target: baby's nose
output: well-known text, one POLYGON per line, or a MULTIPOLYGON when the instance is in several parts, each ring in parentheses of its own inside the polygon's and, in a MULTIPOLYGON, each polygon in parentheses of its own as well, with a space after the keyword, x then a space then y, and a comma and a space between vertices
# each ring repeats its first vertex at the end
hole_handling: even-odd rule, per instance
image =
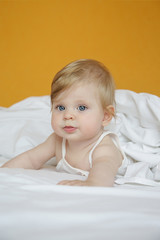
POLYGON ((72 110, 67 110, 66 112, 65 110, 64 119, 68 119, 66 120, 71 119, 75 119, 75 116, 72 110))

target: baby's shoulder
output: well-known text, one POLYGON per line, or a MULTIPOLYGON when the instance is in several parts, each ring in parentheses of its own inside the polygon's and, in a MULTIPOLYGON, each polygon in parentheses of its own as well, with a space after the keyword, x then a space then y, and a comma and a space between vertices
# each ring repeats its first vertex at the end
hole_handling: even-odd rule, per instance
POLYGON ((54 140, 55 147, 56 151, 57 152, 61 151, 63 138, 59 136, 55 133, 54 134, 53 132, 52 137, 54 140))
POLYGON ((107 136, 106 134, 97 146, 97 150, 98 148, 102 148, 105 147, 103 148, 110 147, 113 145, 113 142, 111 134, 107 134, 107 136))
POLYGON ((46 149, 48 153, 49 151, 52 155, 56 156, 58 152, 59 153, 61 151, 62 139, 62 138, 58 136, 54 133, 52 133, 42 145, 43 147, 44 145, 45 151, 46 149))
POLYGON ((53 133, 53 137, 55 140, 56 144, 60 144, 61 146, 63 139, 63 138, 59 136, 55 133, 53 133))
POLYGON ((100 142, 96 147, 93 153, 93 159, 95 156, 95 158, 110 154, 115 152, 117 149, 112 139, 112 136, 109 134, 107 134, 107 135, 103 137, 103 138, 100 142))
POLYGON ((49 146, 53 147, 57 145, 62 143, 62 138, 58 136, 54 133, 53 133, 50 135, 49 136, 44 143, 46 145, 49 147, 49 146))

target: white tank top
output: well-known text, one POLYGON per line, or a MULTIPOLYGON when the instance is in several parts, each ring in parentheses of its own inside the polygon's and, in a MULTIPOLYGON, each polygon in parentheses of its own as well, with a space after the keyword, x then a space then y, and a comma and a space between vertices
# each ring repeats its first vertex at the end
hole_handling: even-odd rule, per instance
MULTIPOLYGON (((57 171, 70 173, 72 174, 76 174, 86 176, 88 176, 89 172, 84 170, 72 167, 65 159, 66 151, 66 139, 63 139, 62 144, 62 158, 58 163, 56 167, 57 171)), ((123 151, 120 146, 118 136, 114 133, 108 131, 104 131, 95 144, 89 153, 89 165, 91 169, 92 167, 92 156, 93 152, 98 145, 106 135, 109 135, 111 138, 116 147, 118 148, 121 153, 123 157, 123 163, 125 159, 125 155, 123 151)))

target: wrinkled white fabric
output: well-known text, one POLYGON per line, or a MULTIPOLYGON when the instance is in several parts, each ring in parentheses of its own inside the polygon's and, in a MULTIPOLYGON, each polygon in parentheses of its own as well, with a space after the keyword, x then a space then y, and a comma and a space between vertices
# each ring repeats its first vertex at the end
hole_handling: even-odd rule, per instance
POLYGON ((159 184, 160 176, 160 170, 158 166, 160 165, 160 98, 154 95, 146 93, 136 93, 131 91, 125 90, 117 90, 116 93, 116 102, 117 118, 115 121, 113 120, 110 126, 118 135, 123 149, 127 157, 130 162, 124 175, 123 178, 117 178, 116 183, 120 184, 129 182, 132 183, 137 183, 156 186, 155 185, 159 184))

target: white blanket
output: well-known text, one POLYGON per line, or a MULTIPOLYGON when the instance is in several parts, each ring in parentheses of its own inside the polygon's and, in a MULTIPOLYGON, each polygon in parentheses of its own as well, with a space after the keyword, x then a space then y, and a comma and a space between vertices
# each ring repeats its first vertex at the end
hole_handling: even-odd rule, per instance
POLYGON ((125 173, 123 177, 116 180, 116 182, 120 184, 126 182, 143 184, 155 186, 159 184, 160 178, 160 98, 151 94, 143 93, 138 94, 134 92, 125 90, 118 90, 116 93, 117 115, 117 119, 116 123, 112 123, 112 129, 118 134, 123 148, 130 163, 127 168, 125 173))
MULTIPOLYGON (((160 98, 154 95, 143 93, 138 94, 134 92, 126 90, 116 90, 116 107, 117 115, 116 120, 113 120, 109 126, 110 129, 118 134, 122 147, 126 154, 128 161, 128 167, 124 171, 123 176, 116 176, 116 183, 120 184, 129 183, 135 183, 155 186, 160 185, 160 108, 160 98)), ((0 108, 0 156, 8 159, 37 145, 45 140, 52 131, 50 121, 51 116, 50 107, 50 101, 49 96, 44 96, 42 97, 31 97, 11 106, 10 108, 0 108)))

